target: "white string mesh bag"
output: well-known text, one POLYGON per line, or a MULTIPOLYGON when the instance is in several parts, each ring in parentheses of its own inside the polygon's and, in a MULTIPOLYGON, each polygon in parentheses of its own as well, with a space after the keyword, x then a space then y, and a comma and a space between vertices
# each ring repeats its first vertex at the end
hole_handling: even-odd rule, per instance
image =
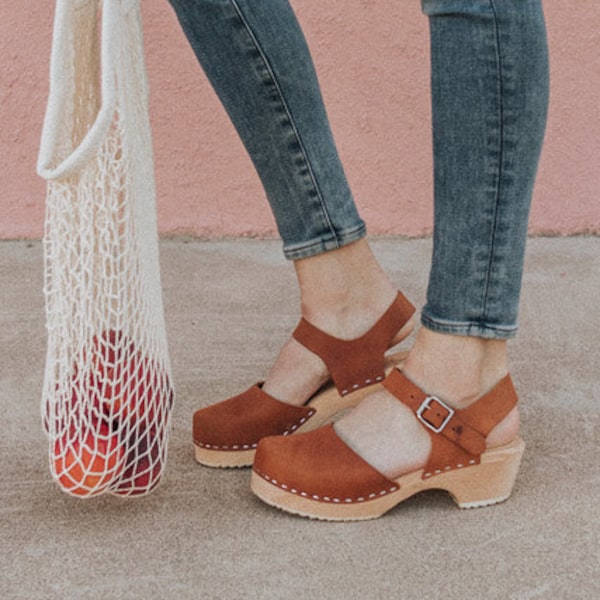
POLYGON ((49 440, 50 471, 66 492, 83 498, 105 492, 121 495, 145 494, 157 485, 166 462, 171 410, 174 396, 166 336, 159 270, 152 146, 148 113, 148 89, 145 69, 139 0, 57 0, 51 61, 49 99, 43 130, 37 172, 48 181, 44 241, 45 263, 45 289, 48 344, 41 413, 49 440))

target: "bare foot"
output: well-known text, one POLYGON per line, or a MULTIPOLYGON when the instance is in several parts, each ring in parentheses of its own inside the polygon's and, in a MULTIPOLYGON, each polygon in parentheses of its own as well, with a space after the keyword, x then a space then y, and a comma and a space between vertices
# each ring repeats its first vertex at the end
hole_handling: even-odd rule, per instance
MULTIPOLYGON (((413 348, 403 366, 404 374, 426 392, 436 396, 453 408, 464 409, 490 390, 506 373, 505 343, 437 334, 421 329, 413 348), (447 353, 450 349, 448 345, 453 345, 452 352, 443 354, 443 358, 437 362, 426 357, 437 355, 438 347, 447 353)), ((366 398, 350 413, 335 423, 336 432, 351 448, 374 467, 389 478, 394 479, 403 474, 425 466, 431 450, 430 436, 420 424, 411 410, 386 391, 380 391, 366 398)), ((487 438, 488 448, 510 443, 519 433, 519 414, 516 408, 492 430, 487 438)))

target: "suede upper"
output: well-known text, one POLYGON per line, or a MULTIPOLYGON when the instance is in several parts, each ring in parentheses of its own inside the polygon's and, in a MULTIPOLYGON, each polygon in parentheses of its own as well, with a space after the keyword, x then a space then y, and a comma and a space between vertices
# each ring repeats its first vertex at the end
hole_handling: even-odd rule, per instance
POLYGON ((415 312, 415 308, 399 291, 395 300, 372 328, 362 336, 351 340, 343 340, 326 334, 303 318, 292 335, 297 341, 316 354, 325 362, 334 383, 342 396, 384 379, 384 354, 391 345, 394 337, 415 312))
MULTIPOLYGON (((269 437, 260 441, 254 462, 254 471, 266 480, 286 491, 322 502, 364 502, 398 490, 398 484, 384 476, 348 447, 337 435, 332 424, 310 432, 289 438, 269 437)), ((423 426, 431 434, 432 450, 422 474, 423 479, 451 470, 479 464, 481 455, 486 449, 485 438, 492 428, 506 416, 517 403, 516 393, 508 375, 491 390, 466 409, 453 411, 442 402, 425 394, 395 368, 384 383, 385 388, 414 411, 423 426)))
POLYGON ((311 417, 316 412, 308 406, 293 406, 280 401, 265 393, 260 384, 256 384, 241 394, 198 411, 194 415, 193 430, 194 442, 201 447, 217 450, 244 450, 256 448, 259 440, 268 435, 283 435, 292 433, 311 417))

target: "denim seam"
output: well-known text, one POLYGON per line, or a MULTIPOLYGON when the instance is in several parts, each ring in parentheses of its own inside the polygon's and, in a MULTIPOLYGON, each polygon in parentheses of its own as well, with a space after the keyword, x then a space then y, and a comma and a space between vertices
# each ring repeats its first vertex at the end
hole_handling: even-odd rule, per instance
POLYGON ((427 315, 423 312, 421 315, 421 322, 423 326, 434 331, 451 334, 482 337, 490 339, 508 339, 514 337, 518 329, 517 325, 508 325, 504 326, 498 325, 488 325, 484 323, 474 321, 458 322, 454 322, 433 318, 427 315))
POLYGON ((366 235, 366 226, 363 224, 359 226, 344 230, 328 238, 324 237, 316 238, 312 240, 294 245, 288 246, 284 246, 284 254, 286 258, 293 260, 300 258, 305 258, 322 252, 323 249, 328 250, 341 247, 354 242, 362 238, 366 235))
POLYGON ((281 103, 285 111, 294 135, 301 151, 302 156, 309 174, 314 189, 317 195, 323 216, 329 229, 335 239, 339 244, 339 239, 328 213, 325 207, 325 203, 320 189, 317 183, 315 175, 299 132, 297 128, 286 100, 271 64, 268 59, 250 25, 238 4, 237 0, 230 0, 230 2, 251 39, 256 49, 260 55, 275 87, 281 103))
POLYGON ((502 78, 503 68, 497 10, 493 0, 489 0, 489 4, 493 14, 495 35, 495 47, 497 63, 497 70, 498 82, 497 86, 498 102, 498 161, 494 211, 487 268, 487 275, 485 283, 485 289, 483 294, 482 317, 484 323, 487 319, 487 313, 490 290, 490 283, 492 276, 492 266, 498 227, 498 215, 503 173, 504 131, 503 85, 502 78))

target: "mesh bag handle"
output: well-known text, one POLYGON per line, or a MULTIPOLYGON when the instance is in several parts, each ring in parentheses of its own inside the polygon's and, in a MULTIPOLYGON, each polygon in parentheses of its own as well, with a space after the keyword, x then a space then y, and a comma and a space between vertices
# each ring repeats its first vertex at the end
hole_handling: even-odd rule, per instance
MULTIPOLYGON (((107 1, 103 13, 101 48, 102 55, 98 57, 98 40, 93 38, 94 21, 99 5, 98 0, 58 0, 56 6, 51 55, 49 96, 38 162, 38 174, 46 179, 58 179, 74 172, 96 152, 111 122, 116 104, 114 74, 114 59, 110 50, 114 48, 114 40, 118 35, 116 10, 118 3, 107 1), (101 106, 85 134, 76 146, 73 139, 71 147, 66 147, 61 129, 67 119, 73 116, 72 97, 73 87, 82 82, 83 70, 87 70, 88 83, 97 86, 97 81, 89 82, 89 76, 95 76, 98 65, 94 63, 99 57, 103 66, 101 73, 101 106), (85 54, 85 63, 77 62, 74 54, 78 51, 85 54), (76 42, 77 34, 88 37, 84 48, 81 39, 78 49, 76 42)), ((97 90, 93 89, 92 95, 85 99, 90 104, 99 101, 97 90)))
POLYGON ((44 238, 46 315, 48 342, 42 401, 42 419, 49 441, 50 472, 65 491, 80 498, 107 492, 119 495, 145 494, 156 486, 165 466, 172 407, 174 396, 164 320, 159 266, 152 145, 148 115, 148 95, 139 0, 57 0, 50 71, 50 89, 38 161, 38 173, 48 181, 44 238))

